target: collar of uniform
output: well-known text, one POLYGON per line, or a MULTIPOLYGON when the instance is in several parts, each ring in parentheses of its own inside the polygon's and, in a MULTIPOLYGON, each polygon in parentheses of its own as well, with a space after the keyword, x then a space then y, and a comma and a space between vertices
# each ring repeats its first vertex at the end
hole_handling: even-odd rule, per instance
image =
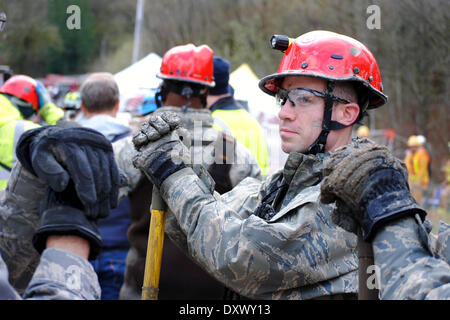
POLYGON ((200 123, 203 128, 212 127, 214 121, 212 117, 211 113, 209 109, 200 109, 186 108, 182 109, 181 107, 169 106, 165 106, 157 109, 154 113, 156 115, 162 112, 170 111, 176 113, 180 116, 182 126, 189 130, 193 129, 195 125, 199 125, 195 123, 200 123))
POLYGON ((319 184, 322 179, 322 173, 324 154, 312 155, 308 154, 308 155, 300 153, 290 153, 283 170, 283 179, 288 186, 288 188, 281 204, 281 208, 288 206, 291 201, 296 197, 305 189, 319 184))
POLYGON ((235 100, 232 96, 227 96, 216 101, 210 108, 211 112, 213 112, 216 110, 238 110, 243 108, 237 104, 235 100))
POLYGON ((316 184, 320 182, 322 178, 323 161, 327 156, 323 154, 314 155, 292 152, 294 153, 290 153, 284 167, 283 172, 283 177, 286 183, 291 186, 289 188, 290 190, 292 185, 308 187, 316 184))

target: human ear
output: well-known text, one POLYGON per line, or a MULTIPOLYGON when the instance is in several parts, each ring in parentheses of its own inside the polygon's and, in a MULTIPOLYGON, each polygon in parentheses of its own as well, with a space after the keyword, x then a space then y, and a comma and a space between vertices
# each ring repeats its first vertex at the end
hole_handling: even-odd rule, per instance
POLYGON ((351 125, 355 122, 358 117, 360 110, 360 106, 356 103, 350 102, 352 103, 344 104, 341 103, 336 106, 334 111, 333 112, 333 116, 332 120, 336 121, 346 126, 351 125))

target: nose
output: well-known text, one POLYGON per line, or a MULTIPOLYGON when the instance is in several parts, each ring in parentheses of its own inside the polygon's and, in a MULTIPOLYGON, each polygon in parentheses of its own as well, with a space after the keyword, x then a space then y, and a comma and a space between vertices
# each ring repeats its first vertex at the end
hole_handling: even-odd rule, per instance
POLYGON ((295 108, 288 99, 283 106, 281 108, 278 114, 279 119, 282 120, 294 120, 295 118, 295 108))

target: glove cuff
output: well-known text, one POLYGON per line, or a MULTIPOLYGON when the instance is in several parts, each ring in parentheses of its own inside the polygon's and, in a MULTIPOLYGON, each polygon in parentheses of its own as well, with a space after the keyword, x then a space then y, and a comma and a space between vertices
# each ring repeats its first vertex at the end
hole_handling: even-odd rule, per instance
POLYGON ((178 163, 173 162, 170 153, 165 151, 159 151, 154 154, 145 172, 147 176, 159 190, 162 184, 169 176, 178 171, 186 167, 186 165, 181 161, 178 163))
POLYGON ((390 221, 407 216, 414 216, 417 212, 424 221, 427 212, 419 206, 411 194, 406 179, 402 173, 393 169, 384 169, 376 172, 371 176, 365 187, 367 191, 361 202, 361 206, 366 212, 362 221, 362 234, 365 241, 370 241, 376 230, 378 228, 390 221))
POLYGON ((95 221, 87 219, 85 215, 81 210, 68 206, 58 206, 46 210, 42 213, 40 225, 33 237, 32 241, 35 248, 40 254, 46 247, 47 238, 51 235, 74 235, 86 239, 90 244, 90 249, 89 260, 94 260, 98 255, 102 246, 102 240, 97 226, 95 221))

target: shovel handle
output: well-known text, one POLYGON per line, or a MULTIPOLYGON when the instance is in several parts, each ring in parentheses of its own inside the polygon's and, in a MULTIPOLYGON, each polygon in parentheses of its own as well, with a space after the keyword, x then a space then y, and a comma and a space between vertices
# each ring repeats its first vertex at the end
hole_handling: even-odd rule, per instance
POLYGON ((160 195, 156 187, 153 187, 152 195, 151 214, 149 234, 148 239, 146 260, 145 267, 144 280, 142 290, 142 300, 157 300, 158 298, 160 273, 161 268, 164 234, 166 219, 166 205, 160 195))

